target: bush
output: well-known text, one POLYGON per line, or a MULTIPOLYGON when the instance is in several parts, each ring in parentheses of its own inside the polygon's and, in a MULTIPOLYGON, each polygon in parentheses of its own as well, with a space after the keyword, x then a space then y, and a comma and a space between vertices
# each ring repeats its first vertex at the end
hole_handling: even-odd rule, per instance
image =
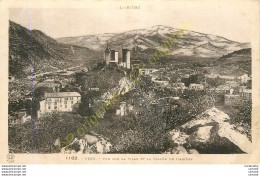
POLYGON ((148 108, 143 115, 129 115, 122 117, 115 116, 113 117, 106 117, 100 122, 99 126, 94 129, 97 133, 102 135, 106 137, 111 141, 113 148, 112 152, 115 153, 159 153, 165 151, 166 133, 166 120, 162 115, 155 114, 148 108))

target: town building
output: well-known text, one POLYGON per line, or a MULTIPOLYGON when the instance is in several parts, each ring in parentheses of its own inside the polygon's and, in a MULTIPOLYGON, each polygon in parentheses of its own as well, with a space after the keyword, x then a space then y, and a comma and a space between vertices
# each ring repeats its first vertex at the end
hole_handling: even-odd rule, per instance
POLYGON ((73 106, 77 103, 81 102, 81 95, 77 92, 60 92, 56 93, 45 93, 44 96, 44 100, 42 101, 40 101, 40 108, 38 112, 38 118, 42 116, 42 115, 46 113, 57 112, 70 112, 73 110, 73 106))
POLYGON ((236 106, 240 105, 241 103, 241 99, 240 95, 234 95, 226 94, 225 96, 225 100, 224 101, 225 105, 236 106))
POLYGON ((226 85, 231 87, 234 88, 235 88, 239 86, 239 83, 235 81, 226 81, 226 85))
POLYGON ((123 101, 119 104, 121 105, 117 108, 119 109, 116 109, 116 115, 121 116, 129 115, 127 114, 132 111, 133 111, 133 106, 131 104, 127 105, 126 102, 123 101))
POLYGON ((211 79, 215 79, 219 77, 219 74, 209 73, 211 74, 206 75, 206 77, 211 79))
POLYGON ((231 94, 233 94, 229 92, 233 92, 233 90, 230 86, 226 85, 221 85, 216 88, 213 88, 213 89, 216 93, 229 94, 227 93, 231 94))
POLYGON ((186 88, 184 83, 180 82, 176 82, 178 83, 173 83, 172 86, 173 89, 178 90, 184 90, 186 88))
POLYGON ((11 125, 16 125, 21 124, 21 120, 17 118, 19 117, 15 116, 10 116, 9 114, 8 119, 8 124, 11 125))
POLYGON ((237 77, 237 78, 241 84, 247 83, 250 79, 250 78, 247 74, 243 74, 242 76, 237 77))
POLYGON ((156 83, 163 87, 165 87, 169 85, 169 81, 165 80, 161 78, 157 78, 159 77, 155 78, 153 77, 151 80, 156 83))
POLYGON ((190 90, 198 90, 196 91, 200 90, 203 90, 204 88, 205 87, 201 84, 197 84, 193 83, 194 84, 190 84, 189 87, 190 90))
POLYGON ((250 89, 240 89, 239 91, 239 95, 245 100, 247 100, 251 101, 252 99, 252 90, 250 89))
POLYGON ((55 91, 59 91, 60 87, 61 87, 61 83, 58 81, 54 79, 47 79, 41 82, 38 82, 35 87, 47 87, 51 88, 55 91))
POLYGON ((159 71, 156 69, 143 69, 141 70, 144 75, 149 75, 153 73, 159 71))
POLYGON ((126 102, 121 102, 120 105, 119 109, 116 110, 116 115, 124 116, 127 115, 127 111, 126 102))
POLYGON ((31 120, 31 116, 27 115, 26 110, 24 109, 22 110, 18 110, 20 111, 16 114, 12 116, 8 116, 8 121, 10 125, 19 125, 23 124, 28 121, 31 120))
POLYGON ((219 75, 219 78, 224 80, 227 81, 231 81, 235 80, 235 77, 233 76, 219 75))

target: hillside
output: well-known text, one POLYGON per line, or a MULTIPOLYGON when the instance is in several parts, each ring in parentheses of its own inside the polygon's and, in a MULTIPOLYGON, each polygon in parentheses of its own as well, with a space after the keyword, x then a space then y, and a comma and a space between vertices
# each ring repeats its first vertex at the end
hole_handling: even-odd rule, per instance
POLYGON ((247 74, 251 75, 251 49, 249 48, 245 48, 247 49, 238 50, 223 56, 216 60, 214 64, 215 66, 215 73, 219 73, 224 74, 236 76, 241 75, 246 73, 247 74))
POLYGON ((9 26, 9 74, 13 76, 19 77, 23 77, 27 76, 31 74, 31 56, 32 56, 34 68, 34 73, 44 72, 76 66, 82 63, 88 65, 96 62, 94 56, 99 56, 99 54, 87 48, 78 46, 74 46, 65 44, 61 44, 52 38, 46 35, 42 32, 37 30, 33 30, 31 31, 25 28, 20 25, 10 21, 9 26))
MULTIPOLYGON (((100 51, 104 50, 106 43, 110 43, 111 47, 120 50, 123 46, 137 52, 133 54, 144 53, 150 55, 154 53, 155 49, 161 46, 164 42, 168 40, 170 36, 174 34, 178 29, 160 25, 145 29, 139 29, 117 34, 107 34, 89 35, 77 37, 72 37, 60 38, 56 41, 66 44, 70 44, 87 47, 96 51, 100 51)), ((179 40, 174 42, 174 46, 172 47, 169 55, 174 56, 206 57, 213 57, 217 58, 234 51, 249 47, 249 45, 245 43, 241 43, 229 40, 219 36, 204 34, 192 31, 186 30, 183 36, 179 40)))
POLYGON ((233 63, 243 61, 251 61, 251 49, 249 48, 245 48, 247 49, 243 49, 236 51, 233 52, 223 56, 218 59, 218 61, 226 64, 229 63, 233 63))

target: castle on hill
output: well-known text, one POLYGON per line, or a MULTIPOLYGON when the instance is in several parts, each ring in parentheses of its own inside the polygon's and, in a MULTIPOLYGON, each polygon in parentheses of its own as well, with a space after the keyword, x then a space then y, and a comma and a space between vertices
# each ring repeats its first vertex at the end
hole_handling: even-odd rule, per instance
POLYGON ((126 49, 122 49, 122 58, 117 57, 119 56, 119 55, 117 50, 111 49, 109 47, 107 43, 107 47, 104 54, 104 58, 107 66, 108 65, 111 63, 115 63, 119 66, 126 67, 124 68, 130 69, 131 67, 130 50, 126 49))

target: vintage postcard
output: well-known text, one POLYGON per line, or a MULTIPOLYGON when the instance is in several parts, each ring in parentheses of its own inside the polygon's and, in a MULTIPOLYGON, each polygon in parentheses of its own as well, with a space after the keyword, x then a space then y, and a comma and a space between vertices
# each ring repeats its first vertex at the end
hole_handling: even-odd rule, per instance
POLYGON ((259 1, 253 0, 203 1, 205 0, 173 1, 117 0, 103 1, 80 0, 70 1, 21 0, 23 1, 0 1, 1 71, 0 131, 1 135, 0 152, 1 163, 28 164, 73 164, 96 163, 168 163, 193 164, 206 163, 211 164, 260 163, 259 125, 260 117, 260 92, 259 25, 259 1))

